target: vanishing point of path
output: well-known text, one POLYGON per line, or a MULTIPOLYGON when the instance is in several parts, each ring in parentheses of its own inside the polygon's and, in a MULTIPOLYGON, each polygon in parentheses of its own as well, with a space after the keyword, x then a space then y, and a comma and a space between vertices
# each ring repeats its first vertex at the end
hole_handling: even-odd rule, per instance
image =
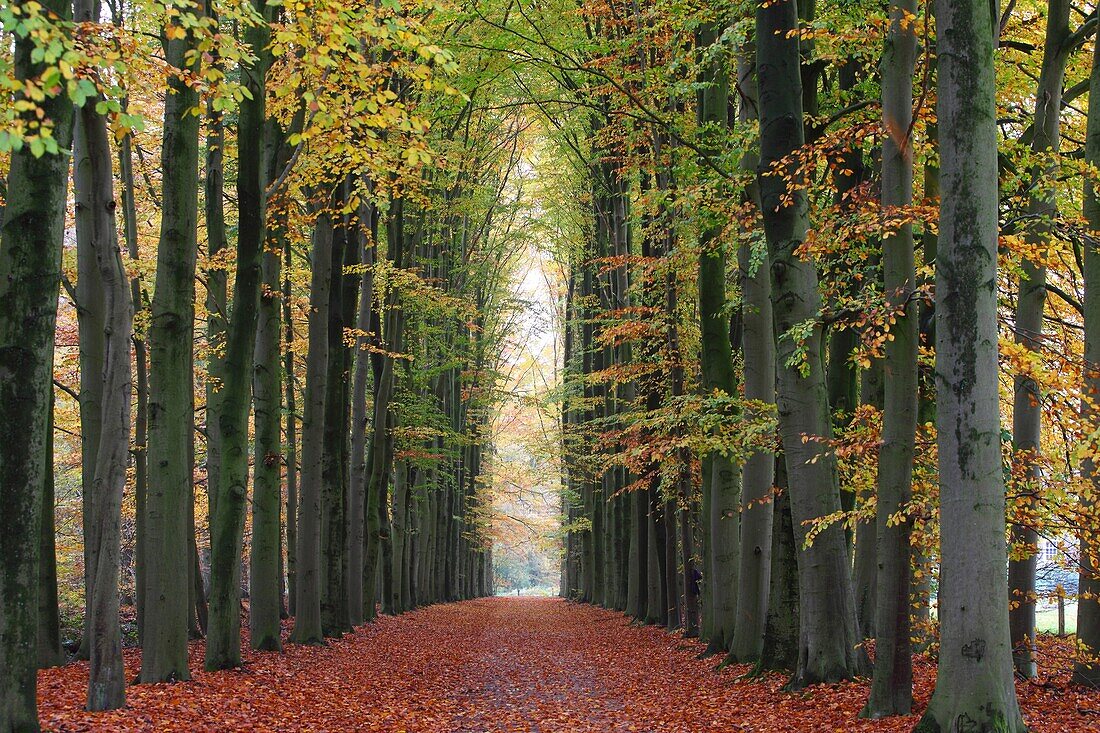
MULTIPOLYGON (((794 693, 781 692, 782 678, 774 675, 762 681, 743 681, 744 666, 713 673, 714 660, 697 660, 701 646, 656 628, 633 626, 620 614, 549 598, 492 598, 427 608, 395 618, 383 618, 323 647, 287 646, 285 654, 247 652, 245 668, 231 672, 197 673, 188 684, 129 686, 127 709, 90 715, 82 710, 87 668, 81 663, 41 672, 39 692, 42 723, 46 729, 64 731, 376 731, 412 733, 606 731, 752 731, 760 733, 818 731, 909 731, 916 717, 874 722, 855 719, 867 695, 867 683, 859 682, 794 693)), ((1050 679, 1045 686, 1024 685, 1020 691, 1028 721, 1037 733, 1062 730, 1058 715, 1089 703, 1050 679)), ((916 705, 922 710, 931 692, 934 669, 923 661, 916 670, 916 705)), ((201 670, 201 643, 191 650, 192 670, 201 670)), ((127 656, 128 676, 136 672, 136 656, 127 656)))

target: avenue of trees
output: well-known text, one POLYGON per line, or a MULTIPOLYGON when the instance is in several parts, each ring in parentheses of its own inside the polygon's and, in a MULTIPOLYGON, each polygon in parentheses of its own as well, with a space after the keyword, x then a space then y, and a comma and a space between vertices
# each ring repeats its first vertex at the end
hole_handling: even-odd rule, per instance
POLYGON ((1075 684, 1100 685, 1100 429, 1100 197, 1100 56, 1094 51, 1098 8, 1065 0, 889 0, 729 0, 681 3, 664 0, 379 0, 11 0, 0 7, 0 733, 37 729, 36 670, 75 658, 89 660, 88 709, 124 706, 127 685, 189 680, 188 641, 204 637, 206 670, 240 667, 243 648, 324 643, 375 617, 493 593, 493 418, 507 394, 503 370, 524 305, 509 289, 533 241, 556 267, 558 380, 540 402, 561 484, 561 594, 702 639, 716 661, 790 672, 789 689, 872 676, 865 718, 912 712, 914 654, 935 655, 936 690, 916 730, 1024 732, 1013 677, 1035 677, 1040 662, 1072 666, 1075 684), (1036 609, 1065 595, 1076 602, 1077 651, 1072 659, 1039 659, 1036 609), (79 648, 62 648, 63 575, 79 574, 79 648), (61 547, 59 477, 77 476, 77 548, 61 547), (141 661, 136 680, 123 675, 122 605, 132 605, 141 661), (1051 591, 1039 582, 1040 546, 1079 583, 1051 591))
POLYGON ((90 660, 87 707, 100 711, 125 705, 120 598, 135 606, 141 684, 190 679, 188 640, 204 637, 207 671, 240 666, 242 641, 256 649, 280 650, 282 619, 294 617, 292 643, 319 644, 383 613, 396 614, 423 604, 489 595, 493 586, 482 471, 505 331, 514 310, 506 289, 512 258, 510 177, 518 161, 516 116, 477 106, 447 80, 457 72, 454 56, 429 38, 431 8, 346 3, 28 2, 0 6, 3 37, 2 213, 3 331, 5 445, 0 463, 0 731, 36 730, 35 668, 64 662, 59 614, 54 479, 74 453, 79 477, 83 621, 75 657, 90 660))
POLYGON ((501 22, 544 70, 555 108, 574 112, 558 136, 577 159, 577 208, 586 235, 569 255, 562 410, 566 526, 562 593, 703 639, 718 661, 791 671, 789 688, 873 675, 864 717, 909 714, 913 705, 913 655, 931 652, 939 662, 936 690, 917 730, 1024 731, 1013 680, 1038 673, 1036 608, 1061 596, 1077 601, 1078 656, 1047 663, 1074 667, 1074 682, 1092 687, 1100 679, 1095 506, 1097 285, 1095 168, 1100 132, 1100 70, 1094 50, 1095 7, 1063 2, 825 2, 783 0, 676 7, 609 2, 584 5, 571 42, 547 38, 537 17, 501 22), (1041 542, 1067 575, 1080 576, 1079 592, 1036 584, 1041 542), (862 642, 874 639, 874 666, 862 642))

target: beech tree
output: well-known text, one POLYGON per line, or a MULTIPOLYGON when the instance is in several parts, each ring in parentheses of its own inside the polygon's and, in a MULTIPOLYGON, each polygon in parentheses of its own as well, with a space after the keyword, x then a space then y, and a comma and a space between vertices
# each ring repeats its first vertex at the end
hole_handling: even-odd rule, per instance
MULTIPOLYGON (((912 705, 912 660, 910 612, 911 573, 910 520, 904 510, 912 495, 912 469, 917 420, 917 324, 914 297, 916 278, 912 223, 902 222, 897 233, 882 240, 885 293, 897 315, 891 327, 884 360, 884 391, 883 438, 879 459, 876 528, 878 566, 876 616, 876 656, 871 696, 862 714, 872 717, 909 713, 912 705)), ((890 5, 890 29, 882 64, 883 90, 882 206, 886 210, 910 206, 913 198, 913 145, 912 140, 913 76, 916 52, 916 33, 911 20, 916 17, 916 4, 908 1, 890 5)))
POLYGON ((949 731, 965 725, 979 730, 1025 731, 1015 694, 1008 622, 1003 476, 1001 468, 1000 425, 997 392, 996 268, 997 264, 997 158, 993 55, 999 21, 988 2, 937 2, 936 7, 938 67, 937 101, 941 194, 936 286, 936 371, 941 533, 941 584, 940 591, 941 647, 935 692, 915 731, 949 731))
MULTIPOLYGON (((1084 180, 1083 213, 1090 231, 1083 248, 1082 271, 1084 278, 1084 348, 1085 370, 1082 388, 1082 413, 1089 419, 1095 419, 1097 412, 1095 396, 1100 388, 1100 371, 1096 368, 1100 361, 1100 316, 1100 253, 1097 249, 1096 232, 1100 230, 1100 200, 1097 196, 1096 183, 1091 177, 1084 180)), ((1100 679, 1100 667, 1095 662, 1095 656, 1100 649, 1100 578, 1097 574, 1100 567, 1100 536, 1086 524, 1078 538, 1081 566, 1079 576, 1079 601, 1077 621, 1077 638, 1092 659, 1079 660, 1075 665, 1074 679, 1086 685, 1096 686, 1100 679)), ((1089 79, 1090 90, 1084 154, 1087 162, 1094 167, 1100 165, 1100 54, 1094 50, 1089 79)), ((1094 458, 1084 460, 1083 474, 1090 483, 1084 501, 1087 516, 1091 516, 1097 503, 1095 493, 1098 476, 1094 458)))
MULTIPOLYGON (((191 111, 198 101, 198 93, 182 79, 174 75, 168 82, 171 93, 166 96, 163 127, 160 244, 157 251, 156 287, 152 298, 149 335, 149 487, 145 505, 145 597, 141 682, 189 680, 187 649, 188 616, 191 611, 187 593, 180 593, 180 579, 190 578, 188 544, 190 505, 192 498, 192 449, 193 381, 192 360, 197 247, 198 119, 191 111)), ((171 21, 163 39, 166 61, 181 71, 200 62, 194 54, 197 39, 179 17, 171 21)))
MULTIPOLYGON (((86 637, 81 645, 88 648, 90 663, 88 703, 89 710, 112 710, 125 704, 124 677, 117 583, 120 567, 121 513, 129 456, 132 388, 131 365, 132 304, 130 287, 117 240, 112 154, 106 118, 97 111, 94 98, 81 106, 75 120, 74 173, 78 239, 78 261, 92 259, 81 268, 80 281, 88 281, 77 292, 79 313, 82 303, 97 316, 91 321, 101 330, 97 333, 85 328, 84 339, 99 358, 81 359, 81 383, 96 384, 94 406, 100 410, 94 421, 95 455, 89 482, 85 485, 85 556, 91 563, 87 583, 86 637), (84 375, 85 367, 99 369, 97 373, 84 375)), ((75 21, 86 23, 99 19, 98 3, 81 0, 75 6, 75 21)))
MULTIPOLYGON (((60 281, 73 106, 66 94, 56 94, 26 106, 19 121, 32 141, 11 153, 0 232, 0 340, 0 361, 7 376, 0 387, 0 413, 4 433, 0 445, 0 552, 5 561, 0 580, 0 666, 5 670, 5 682, 0 687, 0 731, 37 730, 36 686, 39 537, 42 498, 52 457, 48 455, 56 311, 60 281)), ((20 23, 43 30, 46 38, 58 38, 65 30, 53 24, 73 17, 70 4, 50 1, 37 6, 21 2, 11 6, 20 11, 20 23)), ((14 77, 34 87, 46 67, 46 59, 35 53, 39 36, 26 33, 15 42, 14 77)))
MULTIPOLYGON (((247 42, 257 61, 244 71, 249 96, 242 101, 238 133, 238 221, 236 264, 232 311, 229 317, 216 413, 208 415, 208 429, 217 435, 218 450, 217 483, 212 487, 210 520, 211 550, 210 625, 207 641, 205 665, 209 671, 240 666, 240 619, 239 606, 241 557, 248 492, 249 433, 248 428, 252 394, 253 372, 265 237, 264 216, 264 87, 264 77, 269 60, 266 49, 269 29, 262 21, 245 31, 247 42)), ((263 4, 255 8, 263 21, 263 4)))
POLYGON ((830 436, 832 430, 822 362, 820 325, 814 324, 799 354, 788 331, 816 320, 821 304, 815 268, 795 254, 806 235, 806 201, 800 188, 790 192, 784 158, 803 145, 802 98, 798 35, 798 8, 794 0, 762 4, 757 11, 756 44, 760 121, 760 203, 770 256, 771 296, 779 346, 777 350, 777 401, 780 430, 791 494, 791 508, 799 549, 800 652, 793 681, 796 686, 843 679, 866 672, 868 664, 857 638, 855 607, 843 530, 836 524, 819 534, 808 548, 804 546, 807 521, 839 510, 840 504, 835 460, 812 439, 830 436))

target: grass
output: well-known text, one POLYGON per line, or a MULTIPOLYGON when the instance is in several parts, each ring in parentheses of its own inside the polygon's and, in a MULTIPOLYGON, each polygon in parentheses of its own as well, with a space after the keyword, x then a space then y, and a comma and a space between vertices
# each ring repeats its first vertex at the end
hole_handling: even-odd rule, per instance
MULTIPOLYGON (((1054 634, 1058 632, 1058 617, 1057 606, 1040 604, 1036 614, 1036 627, 1039 632, 1054 634)), ((1077 606, 1076 602, 1066 602, 1065 607, 1065 633, 1071 634, 1076 632, 1077 606)))

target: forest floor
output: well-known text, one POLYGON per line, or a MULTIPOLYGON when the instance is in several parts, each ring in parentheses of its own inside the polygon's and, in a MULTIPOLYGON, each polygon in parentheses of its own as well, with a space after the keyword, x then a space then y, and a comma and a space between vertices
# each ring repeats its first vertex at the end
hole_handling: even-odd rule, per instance
MULTIPOLYGON (((873 722, 856 719, 868 693, 869 681, 814 687, 795 693, 783 692, 781 675, 746 681, 744 665, 713 673, 715 659, 697 659, 703 646, 657 628, 632 625, 620 614, 549 598, 493 598, 429 607, 398 617, 384 617, 320 648, 288 645, 284 654, 247 651, 242 669, 215 673, 197 672, 189 683, 129 686, 126 710, 93 714, 82 711, 88 668, 81 662, 39 673, 40 716, 44 729, 57 731, 168 730, 191 731, 365 731, 441 733, 515 731, 538 733, 585 731, 703 732, 909 731, 917 716, 873 722)), ((1100 731, 1100 695, 1071 688, 1063 671, 1018 686, 1025 717, 1033 733, 1100 731)), ((922 658, 915 669, 917 712, 923 709, 934 685, 935 665, 922 658)), ((1052 668, 1066 668, 1070 642, 1046 637, 1042 646, 1052 668)), ((192 670, 202 670, 202 643, 191 647, 192 670)), ((137 673, 138 654, 127 651, 127 676, 137 673)))

